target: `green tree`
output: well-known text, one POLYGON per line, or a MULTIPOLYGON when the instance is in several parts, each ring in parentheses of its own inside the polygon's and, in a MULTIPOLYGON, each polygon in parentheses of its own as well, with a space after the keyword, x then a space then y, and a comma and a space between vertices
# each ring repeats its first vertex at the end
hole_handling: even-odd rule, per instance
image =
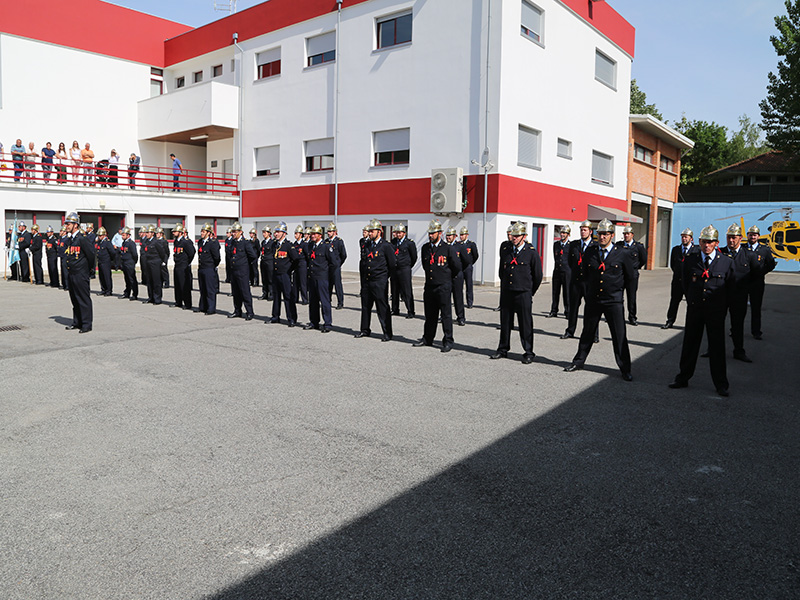
POLYGON ((663 117, 654 104, 647 104, 647 98, 645 93, 638 86, 636 79, 631 80, 630 93, 630 114, 649 114, 658 119, 663 121, 663 117))
POLYGON ((680 121, 672 126, 695 143, 694 148, 687 152, 681 160, 681 185, 705 185, 705 175, 716 170, 728 165, 729 147, 727 136, 728 131, 726 127, 713 122, 709 123, 705 121, 689 121, 684 114, 680 121))
POLYGON ((785 0, 787 15, 775 17, 775 24, 779 34, 771 36, 770 40, 777 54, 781 58, 777 66, 777 74, 770 72, 768 76, 767 98, 760 103, 762 122, 761 126, 766 133, 767 141, 773 148, 800 156, 800 0, 785 0))
POLYGON ((770 147, 762 140, 763 130, 746 115, 741 115, 739 119, 740 128, 738 132, 733 133, 729 141, 727 153, 728 165, 752 158, 770 150, 770 147))

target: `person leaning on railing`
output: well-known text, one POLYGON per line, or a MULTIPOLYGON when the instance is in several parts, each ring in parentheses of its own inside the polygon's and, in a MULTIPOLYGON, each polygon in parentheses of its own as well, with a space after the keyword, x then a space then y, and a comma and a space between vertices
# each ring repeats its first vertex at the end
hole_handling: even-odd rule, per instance
POLYGON ((90 145, 87 141, 84 148, 80 153, 83 170, 83 178, 84 186, 86 186, 88 180, 88 185, 94 187, 94 175, 93 171, 94 165, 93 166, 95 156, 93 151, 90 149, 90 145))
POLYGON ((82 152, 76 139, 74 140, 70 149, 69 153, 72 163, 73 182, 77 187, 79 184, 79 176, 82 164, 82 152))
POLYGON ((12 155, 12 160, 14 167, 14 181, 19 183, 23 172, 25 153, 25 149, 22 143, 21 139, 17 139, 15 145, 12 146, 10 150, 12 155))
POLYGON ((136 176, 140 169, 140 158, 135 153, 131 153, 129 160, 128 174, 129 182, 129 186, 131 190, 135 189, 135 180, 136 176))
POLYGON ((45 148, 43 148, 41 152, 42 158, 41 160, 44 179, 44 184, 49 184, 54 162, 54 158, 56 153, 52 148, 51 142, 47 142, 45 148))
POLYGON ((55 160, 57 175, 56 180, 58 184, 65 184, 67 181, 67 168, 66 166, 69 162, 64 142, 60 142, 56 154, 55 160))
POLYGON ((36 180, 36 174, 37 160, 40 154, 35 151, 35 145, 33 141, 29 142, 28 150, 25 155, 25 176, 29 183, 34 183, 36 180))

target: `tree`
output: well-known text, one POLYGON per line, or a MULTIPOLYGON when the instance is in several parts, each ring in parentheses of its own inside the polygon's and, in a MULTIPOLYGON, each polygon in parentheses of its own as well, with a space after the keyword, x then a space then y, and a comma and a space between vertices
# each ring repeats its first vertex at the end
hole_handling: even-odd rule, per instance
POLYGON ((770 147, 762 141, 763 130, 746 115, 739 116, 740 130, 732 134, 728 146, 727 156, 728 164, 731 164, 752 158, 770 150, 770 147))
POLYGON ((658 119, 663 121, 663 117, 654 104, 647 104, 646 94, 639 88, 635 79, 631 80, 630 93, 630 114, 649 114, 658 119))
POLYGON ((767 98, 760 103, 760 107, 763 121, 761 126, 766 133, 769 146, 800 157, 800 0, 784 0, 788 15, 775 17, 775 24, 779 33, 769 38, 777 54, 781 59, 777 66, 777 74, 770 72, 768 76, 767 98))
POLYGON ((727 128, 714 122, 709 123, 705 121, 689 121, 684 114, 680 122, 674 124, 674 128, 696 143, 694 148, 686 153, 681 161, 681 185, 704 185, 704 175, 728 165, 729 153, 728 149, 727 128))

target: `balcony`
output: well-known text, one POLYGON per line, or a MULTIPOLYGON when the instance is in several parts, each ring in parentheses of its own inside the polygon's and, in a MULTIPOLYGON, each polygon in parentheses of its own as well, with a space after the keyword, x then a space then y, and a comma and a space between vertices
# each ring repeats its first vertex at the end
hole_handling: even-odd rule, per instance
POLYGON ((207 142, 231 138, 239 123, 239 87, 212 81, 198 84, 138 102, 138 139, 145 140, 179 143, 205 146, 207 142))

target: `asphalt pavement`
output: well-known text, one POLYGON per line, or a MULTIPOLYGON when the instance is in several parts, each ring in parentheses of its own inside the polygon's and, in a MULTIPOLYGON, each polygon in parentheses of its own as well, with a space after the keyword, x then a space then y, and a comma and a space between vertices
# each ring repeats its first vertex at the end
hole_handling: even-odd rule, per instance
MULTIPOLYGON (((565 318, 546 319, 552 289, 545 283, 534 299, 535 363, 525 366, 516 332, 508 359, 490 360, 499 338, 498 289, 479 287, 465 327, 455 327, 455 350, 445 355, 436 347, 411 347, 422 335, 423 319, 394 318, 394 341, 382 344, 376 315, 371 338, 355 339, 360 317, 357 277, 345 276, 345 309, 333 311, 334 330, 328 334, 268 323, 273 303, 255 299, 256 320, 228 319, 225 311, 211 317, 174 308, 172 288, 160 307, 94 295, 94 331, 82 335, 64 328, 72 319, 68 294, 55 289, 0 280, 0 599, 204 599, 375 598, 800 598, 800 455, 797 338, 800 327, 800 274, 770 274, 764 304, 764 340, 744 339, 752 365, 729 359, 730 398, 717 397, 703 358, 688 389, 667 389, 677 371, 683 329, 661 330, 669 298, 669 271, 642 272, 639 296, 640 326, 628 327, 634 382, 621 380, 605 323, 583 371, 563 373, 577 349, 577 340, 561 340, 565 318)), ((421 282, 414 282, 418 316, 423 314, 421 282)), ((232 297, 222 293, 217 307, 232 312, 232 297)), ((122 292, 122 275, 114 274, 115 297, 122 292)), ((307 321, 307 306, 298 306, 301 321, 307 321)))

